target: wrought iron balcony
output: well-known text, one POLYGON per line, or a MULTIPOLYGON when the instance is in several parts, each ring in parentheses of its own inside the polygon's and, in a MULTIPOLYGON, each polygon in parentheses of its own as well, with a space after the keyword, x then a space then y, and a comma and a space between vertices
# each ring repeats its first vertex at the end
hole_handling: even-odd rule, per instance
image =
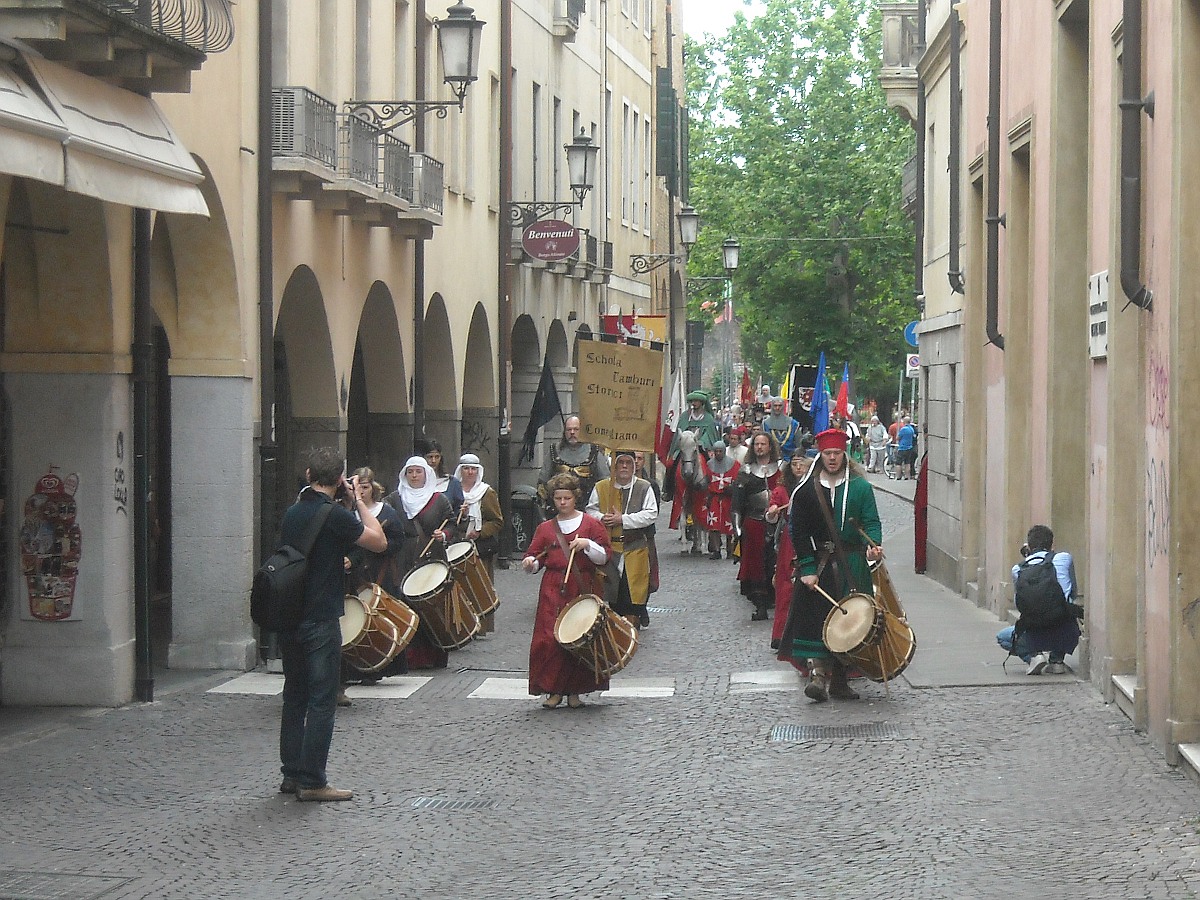
POLYGON ((914 215, 917 209, 918 193, 918 180, 920 172, 921 161, 915 153, 905 162, 902 173, 902 209, 910 217, 914 215))
POLYGON ((416 189, 415 204, 421 208, 434 212, 440 215, 443 211, 444 199, 444 167, 442 163, 422 153, 414 153, 412 158, 414 167, 414 178, 416 189))
POLYGON ((381 187, 384 192, 400 197, 411 204, 415 199, 414 167, 410 145, 389 134, 382 134, 380 138, 380 157, 381 187))
POLYGON ((48 58, 128 89, 143 92, 189 92, 191 73, 202 67, 206 54, 221 52, 232 44, 234 32, 230 0, 18 0, 0 0, 0 37, 23 41, 48 58))
POLYGON ((304 87, 282 87, 273 89, 272 151, 274 156, 301 157, 333 171, 337 166, 337 122, 336 105, 304 87))

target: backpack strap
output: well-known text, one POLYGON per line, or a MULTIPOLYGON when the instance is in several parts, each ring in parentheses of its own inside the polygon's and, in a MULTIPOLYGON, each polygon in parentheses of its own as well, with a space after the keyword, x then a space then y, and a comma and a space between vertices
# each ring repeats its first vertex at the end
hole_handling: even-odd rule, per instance
POLYGON ((324 501, 322 507, 313 517, 303 533, 295 549, 307 558, 310 554, 316 539, 322 529, 332 510, 333 505, 332 501, 324 501))

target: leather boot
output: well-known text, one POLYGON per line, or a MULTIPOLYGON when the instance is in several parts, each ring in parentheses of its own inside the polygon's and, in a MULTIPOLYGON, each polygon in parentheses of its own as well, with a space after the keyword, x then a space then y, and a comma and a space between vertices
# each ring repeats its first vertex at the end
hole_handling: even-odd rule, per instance
POLYGON ((755 593, 751 598, 755 606, 755 610, 751 618, 752 621, 763 621, 768 619, 768 608, 767 606, 768 598, 759 593, 755 593))
POLYGON ((861 696, 848 684, 847 669, 843 664, 835 661, 832 670, 828 692, 830 697, 841 700, 858 700, 861 696))
POLYGON ((829 673, 827 661, 810 659, 809 661, 810 673, 809 682, 804 691, 806 696, 817 703, 827 702, 829 698, 829 673))

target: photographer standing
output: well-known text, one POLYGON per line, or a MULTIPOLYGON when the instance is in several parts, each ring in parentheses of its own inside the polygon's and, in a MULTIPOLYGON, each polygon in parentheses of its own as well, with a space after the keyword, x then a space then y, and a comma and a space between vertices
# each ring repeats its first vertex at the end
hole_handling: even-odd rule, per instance
POLYGON ((305 474, 309 484, 285 513, 281 527, 281 542, 295 545, 324 504, 333 504, 308 556, 304 587, 305 613, 296 629, 279 634, 284 676, 283 701, 280 730, 281 792, 295 794, 300 801, 351 800, 352 792, 331 787, 327 782, 326 765, 333 732, 341 665, 341 635, 339 620, 344 610, 344 560, 355 545, 379 554, 388 546, 380 524, 357 489, 357 476, 346 482, 342 457, 337 448, 322 448, 311 452, 305 474), (350 509, 356 508, 358 520, 350 509))

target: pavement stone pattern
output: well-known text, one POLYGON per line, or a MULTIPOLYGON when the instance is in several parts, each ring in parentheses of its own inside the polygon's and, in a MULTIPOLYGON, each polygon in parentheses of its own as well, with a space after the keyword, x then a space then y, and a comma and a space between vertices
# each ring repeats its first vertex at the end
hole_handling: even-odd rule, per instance
MULTIPOLYGON (((0 896, 175 900, 247 898, 647 898, 651 900, 785 896, 903 898, 1187 898, 1200 888, 1198 791, 1084 681, 918 690, 904 682, 862 685, 863 700, 812 705, 797 689, 747 685, 745 673, 788 671, 768 650, 770 622, 750 622, 751 607, 737 592, 734 563, 681 556, 663 511, 659 531, 663 589, 651 598, 652 622, 630 667, 612 679, 675 684, 671 697, 589 696, 586 709, 544 711, 536 700, 469 699, 486 679, 524 676, 538 579, 514 568, 496 575, 501 602, 495 635, 451 654, 450 665, 407 698, 361 699, 339 713, 330 762, 330 783, 356 791, 351 803, 307 804, 277 793, 278 696, 208 692, 241 673, 202 673, 149 703, 113 710, 16 712, 18 724, 0 729, 0 896), (894 727, 893 736, 771 740, 772 728, 789 725, 894 727)), ((881 492, 886 541, 911 539, 911 505, 881 492)))

